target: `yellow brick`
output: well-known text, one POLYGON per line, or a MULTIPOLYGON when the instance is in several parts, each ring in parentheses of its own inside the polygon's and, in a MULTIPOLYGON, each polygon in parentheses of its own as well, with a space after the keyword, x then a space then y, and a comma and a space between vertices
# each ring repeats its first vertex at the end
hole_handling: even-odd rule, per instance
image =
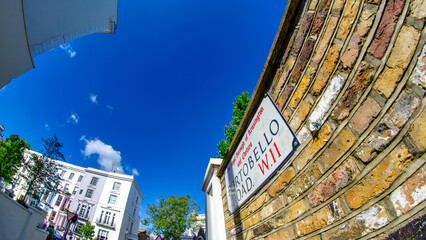
MULTIPOLYGON (((338 20, 339 18, 335 16, 330 16, 329 20, 327 22, 326 28, 324 33, 321 38, 313 56, 312 61, 318 64, 321 60, 329 44, 331 38, 333 34, 334 30, 337 25, 338 20)), ((335 3, 337 2, 336 0, 335 3)))
POLYGON ((280 175, 276 181, 269 187, 268 192, 271 197, 275 197, 277 193, 283 189, 291 180, 295 175, 294 169, 291 167, 290 167, 280 175))
POLYGON ((414 143, 421 152, 425 151, 426 149, 426 111, 423 111, 421 115, 419 117, 413 124, 410 131, 410 136, 414 143))
POLYGON ((258 214, 254 214, 254 215, 243 221, 242 227, 243 225, 243 230, 244 230, 250 227, 259 222, 258 214))
POLYGON ((367 176, 356 185, 346 192, 345 196, 346 200, 350 208, 355 209, 360 207, 371 199, 379 195, 388 188, 397 177, 403 172, 407 165, 411 162, 412 156, 405 145, 401 143, 401 145, 394 149, 387 157, 383 159, 381 163, 376 166, 367 176))
POLYGON ((312 107, 312 104, 308 101, 303 101, 300 105, 299 109, 296 112, 290 123, 290 127, 295 131, 297 130, 305 119, 312 107))
POLYGON ((267 193, 263 193, 260 197, 257 198, 254 202, 250 204, 249 208, 248 208, 250 213, 254 212, 255 211, 261 207, 268 199, 268 197, 267 193))
POLYGON ((300 200, 288 208, 281 212, 276 216, 276 223, 277 227, 281 226, 292 221, 303 214, 306 210, 306 207, 302 200, 300 200))
POLYGON ((339 55, 341 48, 339 45, 333 45, 330 49, 325 61, 319 72, 313 85, 311 90, 313 95, 318 96, 321 92, 321 91, 328 81, 333 70, 336 65, 339 55))
POLYGON ((392 68, 397 67, 404 69, 408 66, 409 62, 410 62, 416 48, 418 40, 419 40, 420 34, 414 27, 404 25, 399 33, 394 46, 392 50, 391 54, 387 62, 387 65, 392 68))
POLYGON ((333 141, 332 143, 324 153, 320 156, 318 160, 317 159, 318 164, 321 164, 325 172, 342 156, 342 155, 346 153, 347 150, 349 150, 356 140, 352 133, 348 128, 349 127, 345 127, 333 141))
POLYGON ((295 239, 296 236, 295 235, 293 228, 290 226, 273 233, 274 234, 269 235, 266 239, 271 240, 288 240, 295 239))
POLYGON ((310 65, 309 65, 296 90, 290 101, 289 107, 293 110, 296 108, 307 89, 316 71, 316 68, 315 68, 310 65))
POLYGON ((316 138, 313 138, 306 148, 303 151, 300 156, 297 157, 294 162, 295 165, 298 170, 301 170, 312 158, 327 142, 329 139, 331 135, 333 130, 328 124, 324 124, 319 131, 316 138))
POLYGON ((345 8, 340 26, 335 38, 345 41, 347 36, 348 36, 350 30, 353 25, 355 19, 361 2, 360 0, 348 0, 345 8))

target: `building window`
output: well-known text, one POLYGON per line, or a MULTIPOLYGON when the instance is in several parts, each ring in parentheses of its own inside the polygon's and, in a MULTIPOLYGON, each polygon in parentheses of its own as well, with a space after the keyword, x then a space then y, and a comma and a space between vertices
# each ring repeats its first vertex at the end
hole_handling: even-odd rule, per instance
POLYGON ((64 170, 63 170, 60 176, 63 177, 64 177, 65 173, 68 171, 64 170))
POLYGON ((133 218, 135 216, 136 208, 135 206, 133 209, 133 214, 132 212, 133 218))
POLYGON ((55 204, 56 206, 60 206, 60 204, 63 198, 62 195, 58 195, 58 197, 55 204))
POLYGON ((112 218, 111 225, 112 227, 114 224, 116 214, 114 213, 112 218))
POLYGON ((65 184, 64 189, 64 191, 68 191, 69 187, 70 184, 66 183, 68 184, 65 184))
POLYGON ((84 217, 86 212, 87 206, 86 205, 82 205, 80 209, 79 216, 84 217))
POLYGON ((77 181, 77 182, 81 182, 83 177, 84 176, 80 175, 77 181))
POLYGON ((70 173, 69 178, 67 179, 72 180, 74 176, 74 173, 70 173))
POLYGON ((115 195, 110 195, 109 199, 108 204, 115 205, 116 204, 117 196, 115 195))
POLYGON ((92 197, 94 191, 91 189, 87 189, 85 197, 90 198, 92 197))
POLYGON ((96 177, 92 177, 92 179, 90 183, 92 185, 96 186, 99 179, 96 177))
POLYGON ((78 187, 76 186, 75 186, 73 191, 72 194, 75 195, 77 191, 78 187))
POLYGON ((111 218, 111 213, 110 212, 106 212, 105 215, 105 217, 103 223, 108 225, 109 224, 110 216, 111 218))
POLYGON ((107 231, 100 229, 99 229, 98 233, 97 240, 108 240, 108 231, 107 231))
POLYGON ((117 182, 114 182, 113 189, 115 191, 119 191, 121 186, 121 183, 117 182))

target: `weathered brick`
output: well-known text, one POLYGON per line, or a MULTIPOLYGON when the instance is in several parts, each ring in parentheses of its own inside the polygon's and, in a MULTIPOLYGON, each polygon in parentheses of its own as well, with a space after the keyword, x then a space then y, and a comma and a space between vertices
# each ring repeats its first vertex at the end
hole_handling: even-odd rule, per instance
POLYGON ((345 2, 345 0, 338 0, 334 1, 334 3, 332 9, 338 11, 342 10, 344 6, 345 2))
POLYGON ((304 70, 309 60, 310 55, 311 55, 313 47, 315 43, 315 42, 313 39, 309 38, 306 42, 302 50, 297 63, 290 78, 290 82, 298 82, 299 79, 303 70, 304 70))
POLYGON ((416 66, 412 73, 410 77, 410 81, 416 84, 424 89, 426 89, 426 45, 424 45, 422 52, 419 57, 418 57, 416 66))
POLYGON ((395 28, 397 22, 399 17, 402 12, 405 0, 391 0, 387 1, 384 13, 378 28, 376 32, 372 42, 368 50, 368 53, 377 58, 382 58, 388 46, 395 28))
POLYGON ((244 220, 242 225, 243 229, 246 229, 250 227, 259 222, 259 219, 258 214, 255 214, 253 215, 245 220, 244 220))
POLYGON ((310 216, 307 217, 301 221, 296 224, 296 229, 298 236, 302 236, 317 230, 334 222, 340 219, 344 214, 343 210, 339 201, 337 200, 316 212, 310 216))
POLYGON ((312 58, 312 61, 317 64, 319 64, 329 44, 331 38, 333 34, 334 30, 337 25, 338 19, 339 18, 335 16, 331 16, 328 20, 325 29, 324 33, 322 35, 314 54, 312 58))
POLYGON ((339 45, 333 45, 330 49, 325 61, 318 74, 311 90, 312 94, 316 96, 320 94, 323 88, 326 84, 337 62, 341 48, 339 45))
POLYGON ((333 195, 353 181, 354 178, 359 175, 360 172, 353 158, 349 157, 346 161, 329 176, 325 181, 318 185, 314 191, 308 195, 308 200, 310 204, 314 207, 330 198, 333 195))
POLYGON ((286 121, 290 121, 289 120, 291 116, 291 113, 289 111, 285 110, 282 112, 284 117, 285 117, 286 121))
POLYGON ((422 0, 414 0, 410 2, 410 15, 411 17, 424 20, 426 17, 426 1, 422 0))
POLYGON ((300 201, 299 201, 294 204, 287 209, 284 210, 279 213, 278 214, 275 219, 277 227, 281 226, 292 221, 303 214, 305 211, 306 213, 306 207, 302 200, 300 201))
POLYGON ((347 150, 349 150, 356 140, 355 136, 351 132, 348 127, 345 127, 333 141, 332 143, 324 153, 318 158, 317 163, 321 165, 322 166, 324 171, 327 171, 339 158, 345 154, 347 150))
POLYGON ((419 105, 420 103, 420 99, 410 91, 404 91, 397 100, 396 102, 384 117, 383 121, 388 127, 393 128, 397 128, 399 129, 403 127, 408 120, 419 105))
POLYGON ((398 67, 404 69, 407 67, 415 51, 420 34, 414 27, 410 26, 403 26, 400 31, 397 38, 394 46, 392 49, 391 53, 387 62, 387 66, 393 68, 398 67))
POLYGON ((276 104, 279 109, 282 109, 291 93, 293 90, 296 84, 295 82, 287 82, 287 83, 281 94, 279 96, 277 100, 276 104))
POLYGON ((242 235, 243 239, 246 240, 250 240, 254 238, 254 232, 251 230, 249 230, 242 233, 242 235))
POLYGON ((426 231, 424 227, 425 225, 426 219, 426 215, 422 216, 410 221, 409 223, 390 234, 385 238, 383 238, 383 240, 387 240, 406 239, 425 239, 426 237, 426 231))
POLYGON ((307 33, 311 25, 313 17, 313 13, 307 12, 305 15, 305 16, 297 34, 294 44, 293 43, 292 53, 296 55, 298 54, 301 47, 302 47, 303 43, 306 38, 307 33))
POLYGON ((351 39, 347 48, 341 59, 342 63, 344 68, 352 67, 355 63, 357 59, 362 43, 360 36, 356 33, 351 37, 351 39))
POLYGON ((297 169, 300 170, 304 167, 321 148, 326 144, 330 137, 333 131, 333 129, 328 124, 324 124, 320 129, 315 138, 314 137, 311 141, 305 148, 300 155, 295 159, 294 163, 297 169))
POLYGON ((253 202, 250 205, 248 209, 249 209, 249 213, 251 213, 255 211, 261 207, 268 199, 268 197, 267 193, 264 193, 253 202))
POLYGON ((336 35, 336 38, 345 41, 354 22, 358 12, 361 1, 357 0, 348 0, 346 4, 345 11, 344 9, 342 20, 340 26, 336 35))
POLYGON ((309 5, 309 10, 315 10, 316 6, 317 6, 318 0, 312 0, 309 5))
POLYGON ((365 62, 361 62, 359 69, 356 75, 352 80, 350 85, 340 100, 334 111, 333 110, 332 118, 339 121, 345 119, 353 108, 358 102, 365 90, 370 84, 375 74, 375 70, 372 66, 365 62))
POLYGON ((398 188, 394 190, 390 197, 393 204, 397 212, 397 215, 400 216, 406 213, 413 208, 422 202, 426 199, 426 165, 421 168, 398 188))
POLYGON ((315 164, 313 164, 298 176, 296 180, 289 186, 285 192, 287 197, 287 202, 289 203, 291 202, 301 194, 311 187, 321 176, 321 172, 315 164))
POLYGON ((305 120, 310 111, 312 107, 312 103, 311 103, 308 101, 303 101, 304 102, 301 102, 299 109, 298 108, 295 114, 291 121, 290 124, 291 129, 296 130, 300 127, 301 123, 305 120))
POLYGON ((243 219, 247 217, 249 213, 248 209, 247 208, 243 210, 242 210, 239 215, 241 220, 242 219, 243 219))
POLYGON ((362 134, 368 127, 373 119, 377 116, 381 109, 380 105, 372 98, 370 97, 366 99, 366 100, 357 111, 350 121, 351 126, 360 134, 362 134))
POLYGON ((328 11, 330 7, 331 1, 332 0, 322 0, 320 4, 318 11, 317 9, 317 14, 312 28, 311 33, 313 35, 318 35, 322 28, 322 26, 327 16, 328 11))
POLYGON ((423 111, 421 115, 416 120, 411 127, 409 135, 419 150, 419 151, 424 152, 426 149, 426 111, 423 111))
POLYGON ((273 222, 269 221, 265 222, 263 222, 258 225, 260 226, 255 227, 253 230, 253 237, 257 237, 261 235, 263 235, 271 231, 274 227, 273 222))
POLYGON ((315 69, 312 65, 309 65, 296 90, 291 99, 289 103, 289 107, 293 110, 296 108, 307 89, 316 71, 316 67, 315 69))
POLYGON ((259 216, 260 220, 263 220, 269 217, 285 206, 285 200, 283 196, 281 195, 279 196, 274 198, 274 200, 270 203, 264 207, 263 207, 259 213, 259 216))
POLYGON ((370 29, 374 20, 376 12, 366 9, 363 9, 358 24, 357 24, 355 32, 361 37, 362 37, 366 36, 370 29))
POLYGON ((276 99, 279 95, 283 88, 286 80, 295 63, 296 57, 295 57, 292 55, 291 54, 285 64, 283 71, 280 77, 279 78, 278 82, 275 87, 274 86, 271 92, 272 94, 272 99, 276 99))
POLYGON ((406 167, 411 161, 412 155, 404 144, 402 144, 397 147, 385 158, 367 175, 357 184, 349 190, 347 192, 345 195, 346 200, 350 208, 355 209, 360 207, 371 199, 379 195, 388 188, 397 177, 403 172, 406 167))
POLYGON ((321 237, 319 236, 315 236, 313 237, 306 239, 308 240, 321 240, 321 237))
POLYGON ((294 237, 296 237, 292 226, 290 226, 275 232, 267 237, 266 239, 271 240, 284 240, 282 239, 291 240, 296 238, 294 237))
POLYGON ((377 204, 368 209, 362 212, 353 218, 341 225, 331 229, 323 233, 322 234, 323 239, 333 240, 346 239, 358 239, 367 234, 388 224, 390 220, 386 212, 385 207, 380 204, 377 204))
POLYGON ((293 178, 295 176, 295 172, 293 167, 290 167, 282 173, 278 178, 268 189, 268 193, 271 197, 275 197, 277 193, 283 189, 293 178))
POLYGON ((378 152, 382 151, 393 139, 399 132, 401 127, 406 123, 420 103, 420 101, 412 92, 408 91, 404 91, 397 100, 389 111, 384 117, 380 123, 370 134, 358 148, 356 149, 355 154, 364 162, 369 162, 376 156, 378 152))

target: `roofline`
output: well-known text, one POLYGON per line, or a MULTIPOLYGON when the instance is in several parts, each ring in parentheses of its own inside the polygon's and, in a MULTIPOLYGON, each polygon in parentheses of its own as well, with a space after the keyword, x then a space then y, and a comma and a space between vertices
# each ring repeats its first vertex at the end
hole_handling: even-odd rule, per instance
POLYGON ((266 61, 256 86, 241 122, 224 158, 218 172, 218 177, 221 177, 224 173, 226 168, 242 137, 264 96, 264 94, 269 88, 273 82, 273 79, 275 75, 276 69, 278 69, 285 50, 289 44, 291 36, 288 32, 296 23, 298 10, 304 7, 299 4, 305 2, 302 0, 288 0, 281 22, 266 61))
POLYGON ((203 180, 202 187, 201 191, 205 192, 206 188, 208 187, 207 184, 211 181, 207 181, 210 180, 214 170, 214 166, 220 166, 223 160, 222 159, 214 158, 210 158, 209 164, 208 164, 206 172, 203 180))

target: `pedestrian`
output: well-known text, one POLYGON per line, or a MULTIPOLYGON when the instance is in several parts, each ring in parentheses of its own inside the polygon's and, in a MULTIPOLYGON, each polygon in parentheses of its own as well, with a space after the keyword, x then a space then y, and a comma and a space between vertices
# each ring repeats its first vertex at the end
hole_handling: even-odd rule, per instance
POLYGON ((54 228, 51 224, 47 229, 48 235, 46 239, 47 240, 54 240, 54 228))

